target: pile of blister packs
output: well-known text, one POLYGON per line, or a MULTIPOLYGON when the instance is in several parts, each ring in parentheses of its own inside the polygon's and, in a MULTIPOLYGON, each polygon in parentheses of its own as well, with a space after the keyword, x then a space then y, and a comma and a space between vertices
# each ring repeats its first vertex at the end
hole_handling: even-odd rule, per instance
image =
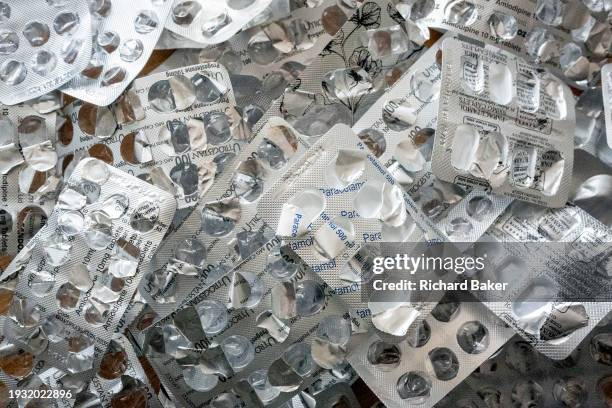
POLYGON ((612 407, 612 220, 612 63, 612 0, 0 0, 0 408, 375 408, 612 407))

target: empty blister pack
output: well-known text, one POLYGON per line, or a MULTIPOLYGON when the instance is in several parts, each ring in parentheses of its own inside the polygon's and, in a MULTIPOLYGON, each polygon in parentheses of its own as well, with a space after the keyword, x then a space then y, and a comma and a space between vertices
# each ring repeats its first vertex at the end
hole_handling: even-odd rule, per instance
POLYGON ((444 181, 488 190, 514 198, 549 207, 562 207, 567 200, 573 164, 574 98, 569 88, 554 76, 501 49, 480 43, 450 38, 443 42, 441 93, 438 112, 438 124, 432 156, 432 169, 434 174, 444 181))
POLYGON ((487 360, 471 375, 465 381, 488 406, 509 407, 514 406, 579 407, 608 408, 612 400, 610 386, 612 379, 612 371, 609 348, 605 345, 612 339, 612 327, 608 324, 597 327, 575 350, 571 355, 562 360, 552 360, 539 353, 519 336, 514 337, 494 356, 487 360))
POLYGON ((53 209, 55 202, 55 191, 60 180, 56 174, 55 130, 56 114, 40 114, 28 106, 16 105, 1 108, 0 123, 2 138, 0 149, 2 153, 2 165, 0 169, 0 182, 2 194, 0 194, 0 251, 3 270, 10 261, 38 231, 43 226, 53 209))
POLYGON ((143 407, 158 408, 162 407, 150 383, 130 341, 124 335, 116 333, 112 338, 108 348, 102 357, 98 371, 91 381, 89 387, 76 395, 76 399, 83 405, 98 404, 103 408, 130 407, 143 407))
POLYGON ((228 160, 237 154, 250 134, 248 127, 234 108, 234 99, 227 71, 217 63, 207 63, 173 70, 137 79, 130 90, 113 107, 100 107, 87 103, 75 102, 64 110, 69 119, 60 130, 58 147, 64 170, 74 160, 73 167, 81 157, 95 157, 126 172, 148 180, 175 195, 179 208, 194 206, 200 195, 204 194, 228 160))
POLYGON ((142 282, 140 292, 151 308, 163 318, 178 306, 202 292, 221 275, 230 270, 253 252, 267 243, 274 235, 257 212, 257 202, 289 165, 299 158, 309 148, 303 144, 303 137, 282 119, 272 118, 257 135, 228 166, 222 175, 199 201, 195 208, 178 229, 169 235, 166 243, 160 246, 147 279, 142 282))
POLYGON ((92 17, 93 32, 91 36, 91 57, 70 82, 63 87, 62 91, 81 100, 100 106, 107 106, 116 100, 143 68, 152 52, 162 31, 172 4, 172 0, 133 0, 128 7, 123 7, 120 1, 105 0, 88 2, 92 17))
POLYGON ((143 333, 145 350, 165 387, 184 405, 201 405, 230 392, 241 396, 248 406, 259 406, 258 400, 265 405, 289 399, 294 391, 309 384, 314 379, 310 377, 322 368, 329 369, 340 365, 344 362, 351 336, 350 324, 325 283, 296 257, 279 258, 277 240, 268 247, 259 249, 233 271, 222 277, 207 289, 143 333), (278 270, 281 261, 296 270, 291 280, 280 281, 272 271, 278 270), (255 396, 255 403, 247 402, 255 396))
POLYGON ((585 87, 596 79, 600 68, 597 62, 604 58, 612 40, 612 32, 601 17, 600 10, 590 10, 585 2, 574 0, 566 1, 542 0, 498 1, 494 2, 455 0, 420 0, 400 2, 397 7, 404 17, 423 27, 440 28, 460 33, 478 40, 493 44, 508 51, 534 60, 562 76, 576 86, 585 87))
MULTIPOLYGON (((315 143, 308 152, 285 173, 262 198, 258 206, 260 216, 297 255, 329 284, 351 310, 355 326, 360 326, 360 330, 367 330, 370 312, 363 290, 373 278, 372 257, 376 255, 376 244, 382 242, 406 242, 406 251, 421 240, 441 241, 443 235, 422 218, 414 203, 407 194, 403 192, 396 181, 359 140, 351 129, 345 125, 337 125, 315 143)), ((413 313, 411 318, 416 319, 419 313, 413 313)))
POLYGON ((398 75, 396 67, 400 64, 408 66, 415 61, 422 48, 411 41, 402 27, 405 21, 397 12, 392 4, 383 0, 364 2, 353 14, 347 22, 341 26, 331 40, 319 54, 301 73, 295 82, 267 110, 259 124, 254 127, 255 132, 270 117, 276 116, 284 118, 299 132, 315 140, 326 132, 334 125, 340 123, 352 125, 384 91, 387 85, 386 75, 391 71, 391 75, 398 75), (377 36, 381 41, 370 41, 370 36, 377 36))
POLYGON ((2 2, 2 9, 0 21, 0 95, 0 101, 5 104, 12 105, 35 98, 53 90, 69 81, 88 64, 91 53, 91 20, 87 2, 76 0, 40 2, 37 15, 33 17, 31 6, 27 1, 2 2))
POLYGON ((481 304, 474 300, 454 303, 451 308, 445 304, 439 311, 437 307, 422 323, 422 329, 417 337, 395 343, 389 342, 374 334, 360 342, 359 346, 350 354, 349 361, 361 377, 381 399, 386 407, 432 407, 443 397, 464 380, 471 372, 485 361, 513 336, 514 331, 506 326, 481 304))
POLYGON ((173 217, 176 205, 171 195, 145 182, 118 170, 96 159, 85 159, 77 166, 58 198, 56 208, 45 225, 6 269, 18 282, 8 310, 8 332, 14 340, 28 345, 32 367, 57 367, 78 382, 88 380, 91 369, 96 369, 139 282, 145 268, 163 237, 173 217))
POLYGON ((203 0, 175 0, 172 5, 172 9, 166 23, 166 28, 190 40, 206 45, 219 43, 229 39, 249 23, 255 17, 264 11, 270 4, 272 0, 223 0, 211 3, 203 0))
POLYGON ((581 209, 572 205, 556 209, 549 209, 516 201, 496 222, 476 245, 475 251, 487 253, 487 266, 481 274, 485 277, 497 282, 508 282, 507 291, 496 293, 481 292, 477 295, 491 310, 520 334, 538 350, 553 359, 565 359, 585 337, 606 315, 610 306, 610 255, 609 246, 612 236, 610 229, 581 209))
POLYGON ((449 185, 444 188, 445 183, 435 179, 431 172, 431 156, 437 124, 437 107, 440 94, 441 70, 441 45, 445 38, 450 38, 453 34, 447 33, 428 49, 354 125, 353 129, 359 138, 388 169, 413 199, 422 212, 447 235, 447 239, 456 242, 472 242, 479 238, 511 201, 512 199, 475 190, 467 191, 449 185))

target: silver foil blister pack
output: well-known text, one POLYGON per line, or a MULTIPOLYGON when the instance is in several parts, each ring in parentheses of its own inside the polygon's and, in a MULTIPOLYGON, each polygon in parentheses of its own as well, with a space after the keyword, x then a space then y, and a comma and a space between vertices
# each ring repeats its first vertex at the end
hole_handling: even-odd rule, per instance
POLYGON ((88 42, 92 48, 91 57, 70 82, 63 87, 62 91, 81 100, 100 106, 106 106, 116 100, 143 68, 148 60, 162 31, 171 7, 171 0, 134 0, 125 8, 121 1, 99 1, 77 2, 89 5, 92 18, 92 29, 91 38, 88 42))
POLYGON ((256 16, 263 12, 270 4, 272 0, 223 0, 216 2, 209 2, 202 0, 174 0, 170 14, 166 22, 167 29, 188 39, 205 45, 216 44, 227 40, 243 28, 256 16))
POLYGON ((334 125, 340 123, 352 125, 385 90, 392 75, 400 75, 403 68, 414 62, 422 49, 412 42, 401 26, 406 22, 397 12, 392 4, 381 0, 364 2, 338 31, 320 53, 301 73, 295 82, 274 102, 254 129, 257 130, 270 116, 282 117, 295 127, 297 131, 312 138, 312 142, 325 133, 334 125), (371 38, 380 38, 379 42, 371 38))
POLYGON ((443 181, 492 191, 512 198, 550 207, 562 207, 567 200, 573 164, 574 99, 568 86, 552 75, 499 48, 466 40, 445 39, 442 51, 442 88, 438 112, 438 124, 432 157, 432 172, 443 181))
POLYGON ((145 179, 175 195, 179 208, 191 207, 210 186, 227 161, 237 154, 251 132, 234 107, 235 102, 227 71, 217 63, 207 63, 177 69, 137 79, 130 90, 111 107, 99 107, 90 103, 75 102, 65 109, 68 121, 59 131, 58 149, 63 159, 63 169, 85 156, 95 157, 131 174, 145 179))
POLYGON ((607 295, 609 288, 609 249, 612 233, 609 228, 580 208, 570 204, 562 208, 549 209, 516 201, 495 223, 480 242, 476 243, 475 252, 483 251, 489 254, 484 275, 497 281, 510 282, 507 290, 500 294, 492 293, 478 296, 491 310, 520 334, 540 352, 553 359, 565 359, 588 334, 608 313, 610 305, 607 295))
POLYGON ((165 387, 185 406, 199 405, 239 395, 247 406, 271 405, 290 398, 293 392, 310 384, 321 369, 331 369, 344 363, 351 334, 350 324, 325 283, 295 256, 279 257, 279 240, 275 240, 265 247, 260 248, 234 270, 223 276, 196 297, 183 304, 176 312, 160 321, 143 333, 145 350, 165 387), (297 270, 291 280, 279 280, 273 271, 278 269, 279 261, 297 270))
POLYGON ((102 408, 119 407, 139 407, 162 408, 161 404, 130 341, 124 335, 117 333, 111 338, 109 346, 101 360, 99 369, 91 381, 88 388, 77 395, 77 402, 85 406, 98 403, 102 408))
POLYGON ((374 391, 388 408, 403 407, 431 407, 462 382, 473 370, 484 362, 514 335, 514 331, 506 326, 480 303, 467 301, 451 304, 442 304, 445 310, 438 312, 436 308, 422 323, 417 335, 397 343, 392 342, 373 334, 359 344, 349 357, 350 362, 358 373, 374 391))
POLYGON ((270 189, 283 172, 309 148, 303 144, 303 137, 282 119, 273 118, 261 129, 257 135, 226 168, 219 178, 200 199, 192 212, 179 227, 168 236, 166 242, 160 246, 147 279, 141 283, 140 293, 154 311, 162 318, 184 302, 191 299, 203 291, 220 277, 247 258, 250 254, 270 241, 275 236, 257 212, 257 202, 261 195, 270 189))
POLYGON ((608 323, 597 327, 586 337, 570 356, 562 360, 552 360, 539 353, 519 336, 515 336, 494 356, 485 362, 471 375, 466 379, 466 383, 475 391, 481 401, 488 406, 508 407, 515 406, 556 406, 573 407, 580 406, 598 408, 608 408, 612 400, 610 392, 610 384, 612 380, 612 367, 610 367, 610 351, 608 345, 612 335, 612 327, 608 323))
POLYGON ((584 88, 595 80, 600 68, 597 61, 604 59, 612 42, 612 32, 606 22, 602 2, 538 0, 503 1, 489 2, 483 1, 441 0, 418 0, 398 3, 397 8, 406 19, 410 19, 420 26, 454 31, 481 41, 495 45, 505 50, 528 58, 552 70, 573 84, 584 88))
POLYGON ((171 195, 145 182, 118 170, 96 159, 85 159, 76 168, 59 196, 56 208, 45 225, 5 270, 9 275, 8 281, 16 281, 16 286, 7 314, 8 318, 4 334, 14 341, 5 351, 9 355, 21 352, 31 356, 30 370, 35 366, 58 368, 67 375, 67 384, 80 383, 88 380, 92 369, 97 368, 128 303, 136 289, 146 267, 169 226, 177 206, 171 195))
POLYGON ((60 180, 56 171, 57 158, 55 137, 56 113, 41 114, 25 104, 0 107, 0 124, 2 135, 1 150, 2 162, 0 179, 2 195, 0 193, 0 253, 2 257, 2 269, 7 266, 11 259, 19 252, 44 224, 54 208, 56 189, 60 180))
POLYGON ((442 234, 425 223, 421 223, 416 205, 382 164, 378 162, 365 145, 360 144, 353 131, 347 125, 336 125, 324 136, 274 184, 273 188, 263 196, 258 206, 261 216, 279 238, 330 285, 350 309, 356 331, 368 330, 371 313, 366 300, 362 298, 363 286, 372 279, 371 257, 377 254, 376 245, 381 242, 406 242, 408 247, 413 243, 423 240, 441 240, 442 234))
POLYGON ((353 129, 359 138, 390 171, 396 179, 414 200, 424 215, 431 219, 432 224, 445 233, 448 240, 458 242, 472 242, 478 239, 507 206, 511 199, 476 190, 462 191, 438 180, 431 173, 431 155, 436 129, 441 77, 440 62, 442 42, 453 35, 448 32, 428 49, 354 125, 353 129))
POLYGON ((0 23, 0 100, 4 104, 12 105, 32 99, 52 91, 70 80, 87 65, 91 54, 91 19, 87 2, 75 0, 37 2, 37 14, 32 16, 32 5, 26 1, 3 2, 0 23))

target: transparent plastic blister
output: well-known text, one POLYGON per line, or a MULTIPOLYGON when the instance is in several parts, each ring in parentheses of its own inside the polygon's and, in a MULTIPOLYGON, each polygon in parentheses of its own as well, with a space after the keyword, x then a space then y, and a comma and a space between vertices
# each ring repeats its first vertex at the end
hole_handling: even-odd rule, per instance
POLYGON ((353 129, 359 138, 373 153, 380 162, 385 164, 391 173, 420 208, 422 213, 446 235, 448 240, 455 242, 472 242, 478 239, 509 204, 511 199, 479 191, 465 191, 455 188, 453 193, 445 194, 440 182, 433 179, 431 172, 431 153, 434 141, 440 93, 441 72, 440 68, 441 46, 445 38, 450 38, 453 34, 447 33, 429 48, 354 125, 353 129))
POLYGON ((3 104, 12 105, 35 98, 53 90, 69 81, 88 64, 91 53, 91 19, 87 2, 76 0, 39 2, 34 16, 32 12, 32 4, 26 1, 3 2, 2 17, 0 24, 1 54, 0 67, 0 100, 3 104))
POLYGON ((6 270, 18 282, 7 313, 13 338, 29 346, 33 366, 58 368, 79 384, 88 380, 91 370, 97 368, 128 303, 137 287, 145 268, 163 237, 173 217, 176 205, 171 195, 145 182, 107 165, 96 159, 85 159, 76 168, 59 196, 56 208, 44 226, 6 270))
POLYGON ((172 232, 158 251, 147 278, 142 282, 140 293, 160 319, 180 305, 198 295, 225 273, 229 271, 253 252, 266 244, 274 237, 274 233, 261 218, 257 211, 257 200, 269 189, 282 173, 309 148, 303 144, 303 137, 282 119, 274 118, 269 121, 257 135, 228 166, 224 172, 205 195, 200 198, 193 211, 176 231, 172 232), (198 256, 186 258, 188 251, 194 251, 198 256))
POLYGON ((207 2, 203 0, 175 0, 172 5, 170 13, 165 28, 188 39, 206 45, 215 44, 226 41, 248 24, 252 19, 264 11, 270 4, 272 0, 223 0, 216 2, 207 2))
POLYGON ((599 10, 589 9, 587 2, 576 0, 565 1, 543 0, 498 1, 494 2, 454 0, 419 0, 398 3, 397 8, 406 19, 410 19, 420 26, 454 31, 469 37, 495 45, 505 50, 528 58, 546 67, 576 86, 585 87, 596 79, 600 68, 597 62, 604 58, 612 40, 612 33, 602 17, 599 10))
POLYGON ((179 208, 191 207, 210 187, 222 169, 222 163, 237 154, 251 133, 234 107, 235 101, 227 71, 215 62, 185 67, 137 79, 130 90, 112 107, 102 107, 77 101, 64 110, 68 120, 60 129, 58 146, 64 170, 83 157, 95 157, 126 172, 147 180, 175 195, 179 208))
POLYGON ((271 271, 278 262, 279 242, 275 240, 265 247, 258 250, 231 272, 223 276, 209 288, 140 335, 144 340, 144 349, 165 387, 185 406, 205 404, 228 393, 240 396, 247 406, 259 406, 248 401, 252 398, 264 405, 276 404, 292 397, 293 392, 310 384, 322 368, 330 369, 343 364, 351 334, 350 324, 325 283, 295 256, 289 255, 280 261, 294 267, 295 273, 290 279, 280 280, 271 271))
POLYGON ((78 400, 85 405, 97 403, 103 408, 118 407, 139 407, 162 408, 154 390, 147 377, 130 341, 123 335, 118 333, 113 336, 107 349, 101 360, 100 367, 92 379, 88 389, 81 392, 77 395, 78 400))
POLYGON ((92 49, 91 57, 70 82, 63 87, 61 91, 81 100, 100 106, 107 106, 117 99, 146 64, 161 34, 172 5, 172 0, 132 0, 128 7, 124 7, 121 1, 104 0, 106 1, 80 2, 90 5, 93 31, 88 43, 92 49))
POLYGON ((605 347, 612 335, 612 327, 608 324, 595 328, 569 356, 562 360, 553 360, 539 353, 519 336, 514 337, 494 356, 485 362, 471 375, 465 381, 488 406, 508 407, 525 405, 574 407, 579 406, 598 408, 608 408, 612 402, 609 385, 612 380, 612 372, 609 348, 605 347))
POLYGON ((489 190, 512 198, 550 207, 562 207, 567 200, 573 164, 573 141, 575 124, 574 99, 569 87, 550 74, 505 51, 492 46, 450 38, 444 41, 442 52, 442 77, 437 129, 432 156, 432 172, 442 180, 465 186, 489 190))
POLYGON ((449 320, 438 320, 434 311, 421 323, 425 328, 412 344, 407 340, 396 343, 391 343, 374 334, 363 340, 349 357, 350 362, 358 373, 369 385, 387 407, 432 407, 441 399, 464 380, 471 372, 485 361, 513 336, 514 331, 506 326, 480 303, 467 301, 459 303, 449 320))
POLYGON ((482 249, 501 256, 488 257, 486 273, 499 281, 512 282, 506 291, 501 294, 481 296, 481 300, 497 315, 519 333, 540 352, 553 359, 565 359, 588 334, 607 314, 611 304, 608 300, 609 286, 609 244, 612 239, 612 231, 580 208, 573 205, 555 209, 550 209, 516 202, 496 222, 476 247, 475 251, 482 249))

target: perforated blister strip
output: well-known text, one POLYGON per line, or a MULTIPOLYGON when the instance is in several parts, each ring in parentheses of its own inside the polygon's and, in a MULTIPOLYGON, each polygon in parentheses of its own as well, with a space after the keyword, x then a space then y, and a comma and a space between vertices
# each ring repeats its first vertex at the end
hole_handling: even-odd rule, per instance
POLYGON ((235 101, 227 71, 217 63, 207 63, 177 69, 137 79, 124 98, 112 107, 99 107, 87 103, 75 102, 64 110, 70 121, 60 129, 60 142, 57 149, 63 158, 64 169, 70 162, 87 155, 98 158, 122 170, 139 177, 146 178, 175 195, 179 208, 192 207, 211 185, 226 161, 238 153, 250 133, 234 107, 235 101))
POLYGON ((438 124, 432 157, 432 170, 435 175, 444 181, 485 189, 517 199, 548 207, 561 207, 567 200, 573 164, 574 99, 569 88, 551 74, 539 72, 535 66, 503 50, 487 45, 447 38, 443 43, 441 96, 439 105, 438 124))
POLYGON ((11 274, 19 271, 19 281, 8 312, 13 333, 23 339, 32 336, 36 339, 44 335, 48 340, 48 346, 33 352, 32 359, 41 367, 52 366, 71 373, 86 381, 91 370, 97 368, 128 303, 137 287, 145 268, 163 237, 173 217, 176 205, 171 195, 153 186, 94 159, 85 159, 77 166, 58 199, 58 205, 46 224, 5 271, 11 274))
POLYGON ((91 3, 91 8, 93 23, 92 43, 93 49, 92 56, 86 67, 67 84, 63 87, 61 91, 81 100, 100 106, 106 106, 115 101, 144 67, 155 47, 171 8, 171 0, 133 0, 128 7, 121 7, 121 2, 117 0, 91 3))
POLYGON ((87 1, 71 0, 49 2, 43 1, 37 2, 38 11, 36 16, 32 15, 31 3, 21 0, 3 4, 3 14, 8 10, 8 17, 3 16, 0 26, 0 32, 3 44, 0 61, 0 100, 3 104, 12 105, 35 98, 53 90, 69 81, 87 66, 91 53, 91 20, 87 1))
POLYGON ((431 407, 458 385, 477 367, 485 361, 513 336, 514 331, 506 326, 481 304, 477 302, 465 302, 459 304, 459 309, 449 322, 443 322, 430 315, 423 321, 430 327, 429 337, 418 347, 412 346, 405 340, 395 345, 386 343, 373 333, 359 345, 349 356, 350 362, 359 374, 370 386, 387 407, 415 407, 424 406, 431 407), (393 347, 397 353, 391 361, 374 365, 370 358, 380 357, 376 353, 376 345, 388 347, 390 354, 393 347), (483 337, 477 335, 472 338, 462 332, 462 328, 470 324, 476 324, 487 335, 483 337), (465 343, 459 341, 459 336, 466 336, 466 340, 472 340, 479 348, 465 350, 465 343), (448 358, 437 364, 435 370, 433 360, 442 351, 448 354, 448 358))
POLYGON ((220 43, 229 39, 269 6, 272 0, 223 0, 211 3, 203 0, 174 0, 172 10, 166 22, 167 29, 193 41, 207 45, 220 43))
MULTIPOLYGON (((291 369, 281 374, 287 377, 293 376, 297 383, 283 392, 272 386, 262 403, 276 405, 292 397, 293 388, 298 388, 302 382, 308 384, 311 380, 309 376, 320 370, 311 356, 310 348, 319 324, 325 316, 336 316, 341 320, 346 318, 343 310, 336 301, 329 287, 313 272, 296 258, 292 260, 299 270, 291 281, 281 282, 269 272, 269 254, 279 244, 277 239, 258 250, 231 272, 222 277, 206 290, 182 305, 176 312, 160 321, 139 336, 145 338, 145 348, 162 382, 179 401, 187 406, 206 404, 213 398, 228 392, 242 395, 247 405, 252 406, 239 383, 249 380, 255 371, 266 371, 281 360, 281 356, 293 345, 294 351, 305 346, 308 350, 304 355, 296 354, 296 359, 287 358, 287 362, 301 362, 296 366, 305 372, 298 373, 291 369), (198 362, 188 363, 189 358, 172 357, 172 353, 199 356, 209 354, 215 350, 219 352, 207 365, 215 367, 211 370, 198 371, 198 362), (236 353, 231 347, 225 348, 226 341, 237 336, 250 343, 249 350, 243 348, 244 355, 236 353), (285 288, 295 288, 295 297, 285 297, 285 288), (218 376, 226 379, 208 382, 206 375, 218 376), (215 305, 224 309, 217 315, 215 305), (280 307, 280 302, 286 302, 287 308, 280 307), (163 353, 160 347, 165 347, 169 354, 163 353), (244 285, 248 285, 251 291, 245 291, 244 285), (207 317, 207 312, 216 317, 207 317), (180 347, 186 347, 182 354, 180 347)), ((282 373, 274 371, 277 376, 282 373)))

